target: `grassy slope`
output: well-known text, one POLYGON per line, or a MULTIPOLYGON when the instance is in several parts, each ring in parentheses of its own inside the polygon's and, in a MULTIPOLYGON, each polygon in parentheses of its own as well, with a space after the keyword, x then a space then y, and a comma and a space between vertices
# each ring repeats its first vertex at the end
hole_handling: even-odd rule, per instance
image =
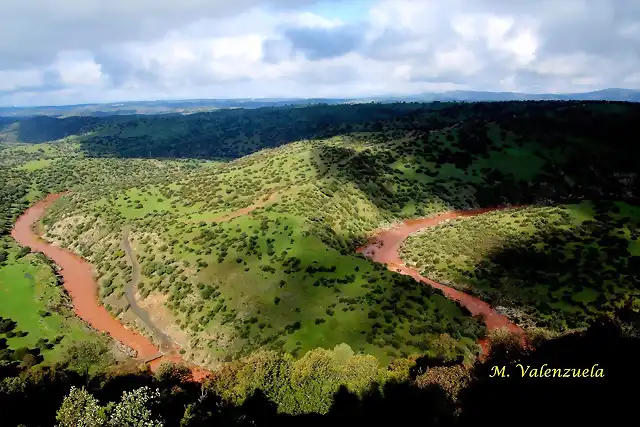
POLYGON ((0 317, 18 322, 15 332, 20 331, 28 333, 22 337, 16 336, 6 339, 10 349, 14 350, 21 347, 35 348, 39 340, 46 340, 53 345, 51 349, 43 349, 42 354, 47 364, 52 364, 64 358, 70 345, 80 342, 94 342, 100 339, 85 325, 73 315, 67 298, 58 284, 52 268, 39 256, 31 254, 17 259, 17 247, 12 244, 9 248, 9 257, 0 268, 0 317))
MULTIPOLYGON (((155 160, 97 160, 84 158, 72 137, 54 144, 0 144, 0 166, 3 186, 14 189, 14 193, 0 205, 0 216, 7 223, 0 232, 6 233, 14 219, 32 202, 39 199, 47 193, 73 188, 82 193, 82 188, 94 188, 97 192, 102 188, 116 189, 151 179, 154 171, 169 177, 183 166, 185 162, 163 162, 161 172, 145 165, 157 165, 155 160), (133 169, 140 170, 139 174, 130 174, 133 169)), ((96 344, 95 348, 103 348, 107 341, 92 332, 75 317, 48 263, 33 255, 16 259, 18 248, 10 237, 3 235, 0 239, 0 251, 6 252, 8 247, 8 258, 0 269, 0 289, 4 297, 0 300, 0 315, 18 322, 17 330, 27 332, 27 336, 9 338, 8 343, 11 349, 24 346, 31 348, 41 339, 47 339, 52 344, 57 337, 65 337, 50 350, 44 350, 45 363, 54 363, 65 358, 70 345, 87 342, 96 344), (40 316, 41 309, 51 314, 45 317, 40 316)))
POLYGON ((258 346, 267 345, 299 354, 319 346, 330 348, 345 341, 355 349, 378 356, 382 359, 429 350, 434 353, 460 354, 475 348, 473 331, 479 331, 474 321, 448 300, 430 293, 429 288, 411 286, 404 290, 393 285, 395 274, 377 270, 367 261, 330 246, 317 236, 309 217, 324 212, 341 216, 357 205, 371 212, 372 223, 380 221, 374 208, 352 187, 351 193, 329 198, 322 190, 324 179, 332 180, 325 171, 333 165, 320 166, 314 156, 318 144, 347 146, 355 152, 364 148, 359 138, 349 142, 337 139, 312 143, 299 143, 263 152, 217 167, 198 168, 177 181, 166 180, 121 191, 97 192, 90 197, 85 193, 71 195, 61 212, 74 212, 73 228, 51 228, 51 236, 64 236, 63 242, 82 242, 74 248, 98 263, 103 284, 108 283, 105 302, 118 313, 116 306, 127 272, 122 273, 121 251, 115 243, 120 224, 133 223, 132 238, 142 265, 143 279, 140 288, 144 296, 157 290, 169 294, 169 304, 178 323, 196 339, 191 341, 194 353, 200 348, 211 359, 244 354, 258 346), (214 226, 208 219, 249 204, 275 192, 279 193, 276 202, 252 213, 214 226), (439 344, 437 337, 442 332, 462 339, 457 348, 439 344), (307 266, 335 267, 335 271, 307 273, 307 266), (299 272, 283 264, 299 258, 299 272), (378 307, 375 318, 369 317, 373 307, 378 307), (96 214, 103 228, 96 227, 96 214))

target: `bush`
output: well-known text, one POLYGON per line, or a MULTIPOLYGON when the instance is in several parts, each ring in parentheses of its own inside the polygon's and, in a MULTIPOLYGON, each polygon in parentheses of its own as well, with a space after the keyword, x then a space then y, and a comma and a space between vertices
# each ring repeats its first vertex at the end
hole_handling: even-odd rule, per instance
POLYGON ((26 347, 20 347, 13 352, 13 357, 12 357, 14 361, 22 361, 25 356, 30 353, 30 350, 26 347))
POLYGON ((26 353, 22 359, 21 364, 22 368, 29 368, 39 363, 38 357, 31 353, 26 353))
POLYGON ((27 255, 31 252, 31 248, 27 246, 23 247, 21 247, 17 254, 17 258, 21 258, 27 255))

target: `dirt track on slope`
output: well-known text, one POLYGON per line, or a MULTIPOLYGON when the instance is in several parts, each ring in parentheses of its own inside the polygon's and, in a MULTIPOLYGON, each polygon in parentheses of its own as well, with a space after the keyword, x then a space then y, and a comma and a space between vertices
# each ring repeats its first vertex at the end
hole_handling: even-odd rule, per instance
POLYGON ((215 217, 193 220, 189 220, 189 222, 225 222, 244 215, 248 214, 253 211, 277 200, 280 195, 277 191, 266 196, 263 196, 256 201, 252 204, 248 206, 226 214, 221 214, 215 217))
POLYGON ((129 238, 129 228, 124 228, 122 240, 122 246, 132 266, 131 280, 125 284, 125 296, 134 315, 142 321, 147 329, 152 332, 155 338, 160 344, 160 349, 164 354, 172 351, 174 347, 173 340, 158 327, 152 321, 148 312, 140 307, 135 297, 135 291, 140 280, 140 267, 135 254, 131 246, 129 238))

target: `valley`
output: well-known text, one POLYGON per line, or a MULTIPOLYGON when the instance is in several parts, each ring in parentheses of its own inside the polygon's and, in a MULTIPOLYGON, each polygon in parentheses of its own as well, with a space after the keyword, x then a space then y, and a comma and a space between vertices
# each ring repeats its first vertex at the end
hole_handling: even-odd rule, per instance
MULTIPOLYGON (((88 365, 106 364, 125 373, 141 361, 153 359, 150 375, 162 375, 164 361, 184 363, 211 393, 239 406, 258 390, 284 414, 329 413, 340 386, 361 397, 379 385, 403 382, 453 387, 457 393, 483 376, 484 363, 493 363, 506 345, 525 353, 583 335, 604 318, 617 323, 624 338, 638 333, 633 314, 639 310, 638 196, 638 160, 626 154, 636 141, 625 137, 640 112, 636 103, 540 102, 326 105, 212 112, 181 116, 120 116, 22 119, 5 128, 4 141, 15 141, 16 135, 31 136, 33 143, 7 142, 0 144, 0 166, 3 181, 2 246, 15 248, 8 232, 23 248, 42 253, 60 267, 62 283, 78 317, 91 327, 71 339, 77 344, 104 339, 105 352, 84 358, 88 365)), ((58 360, 47 352, 36 365, 55 367, 58 360)), ((0 303, 0 317, 18 316, 0 303)), ((4 261, 11 269, 18 262, 12 254, 4 261)))

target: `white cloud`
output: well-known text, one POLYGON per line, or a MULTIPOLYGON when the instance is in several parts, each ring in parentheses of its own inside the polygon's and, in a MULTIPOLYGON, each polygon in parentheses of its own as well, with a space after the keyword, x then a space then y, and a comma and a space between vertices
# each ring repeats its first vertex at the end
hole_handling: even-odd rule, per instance
POLYGON ((571 55, 557 55, 544 60, 535 65, 532 70, 542 74, 553 75, 571 76, 582 73, 584 65, 586 65, 587 59, 585 55, 581 54, 575 54, 571 55))
POLYGON ((640 87, 640 72, 636 72, 634 73, 629 75, 624 78, 623 82, 627 85, 633 87, 640 87))
POLYGON ((72 52, 63 52, 59 54, 57 59, 50 68, 50 71, 56 72, 59 77, 60 83, 70 86, 96 85, 102 83, 102 75, 100 65, 96 64, 91 56, 82 53, 72 52))
POLYGON ((482 65, 480 61, 472 51, 462 46, 458 46, 452 50, 440 51, 436 51, 434 55, 434 68, 443 74, 452 73, 461 73, 467 75, 472 75, 481 69, 482 65))
POLYGON ((3 91, 15 91, 21 88, 26 88, 39 86, 43 84, 43 76, 41 71, 34 69, 29 69, 25 70, 0 70, 0 93, 3 91))
POLYGON ((612 0, 582 0, 519 2, 504 0, 381 0, 374 3, 361 2, 363 12, 356 17, 323 16, 306 8, 312 0, 186 0, 180 3, 167 0, 109 0, 61 0, 54 3, 42 0, 26 0, 3 5, 4 24, 0 29, 0 104, 28 103, 33 104, 195 97, 350 96, 458 89, 537 91, 572 91, 622 86, 640 88, 640 8, 637 3, 612 0))

